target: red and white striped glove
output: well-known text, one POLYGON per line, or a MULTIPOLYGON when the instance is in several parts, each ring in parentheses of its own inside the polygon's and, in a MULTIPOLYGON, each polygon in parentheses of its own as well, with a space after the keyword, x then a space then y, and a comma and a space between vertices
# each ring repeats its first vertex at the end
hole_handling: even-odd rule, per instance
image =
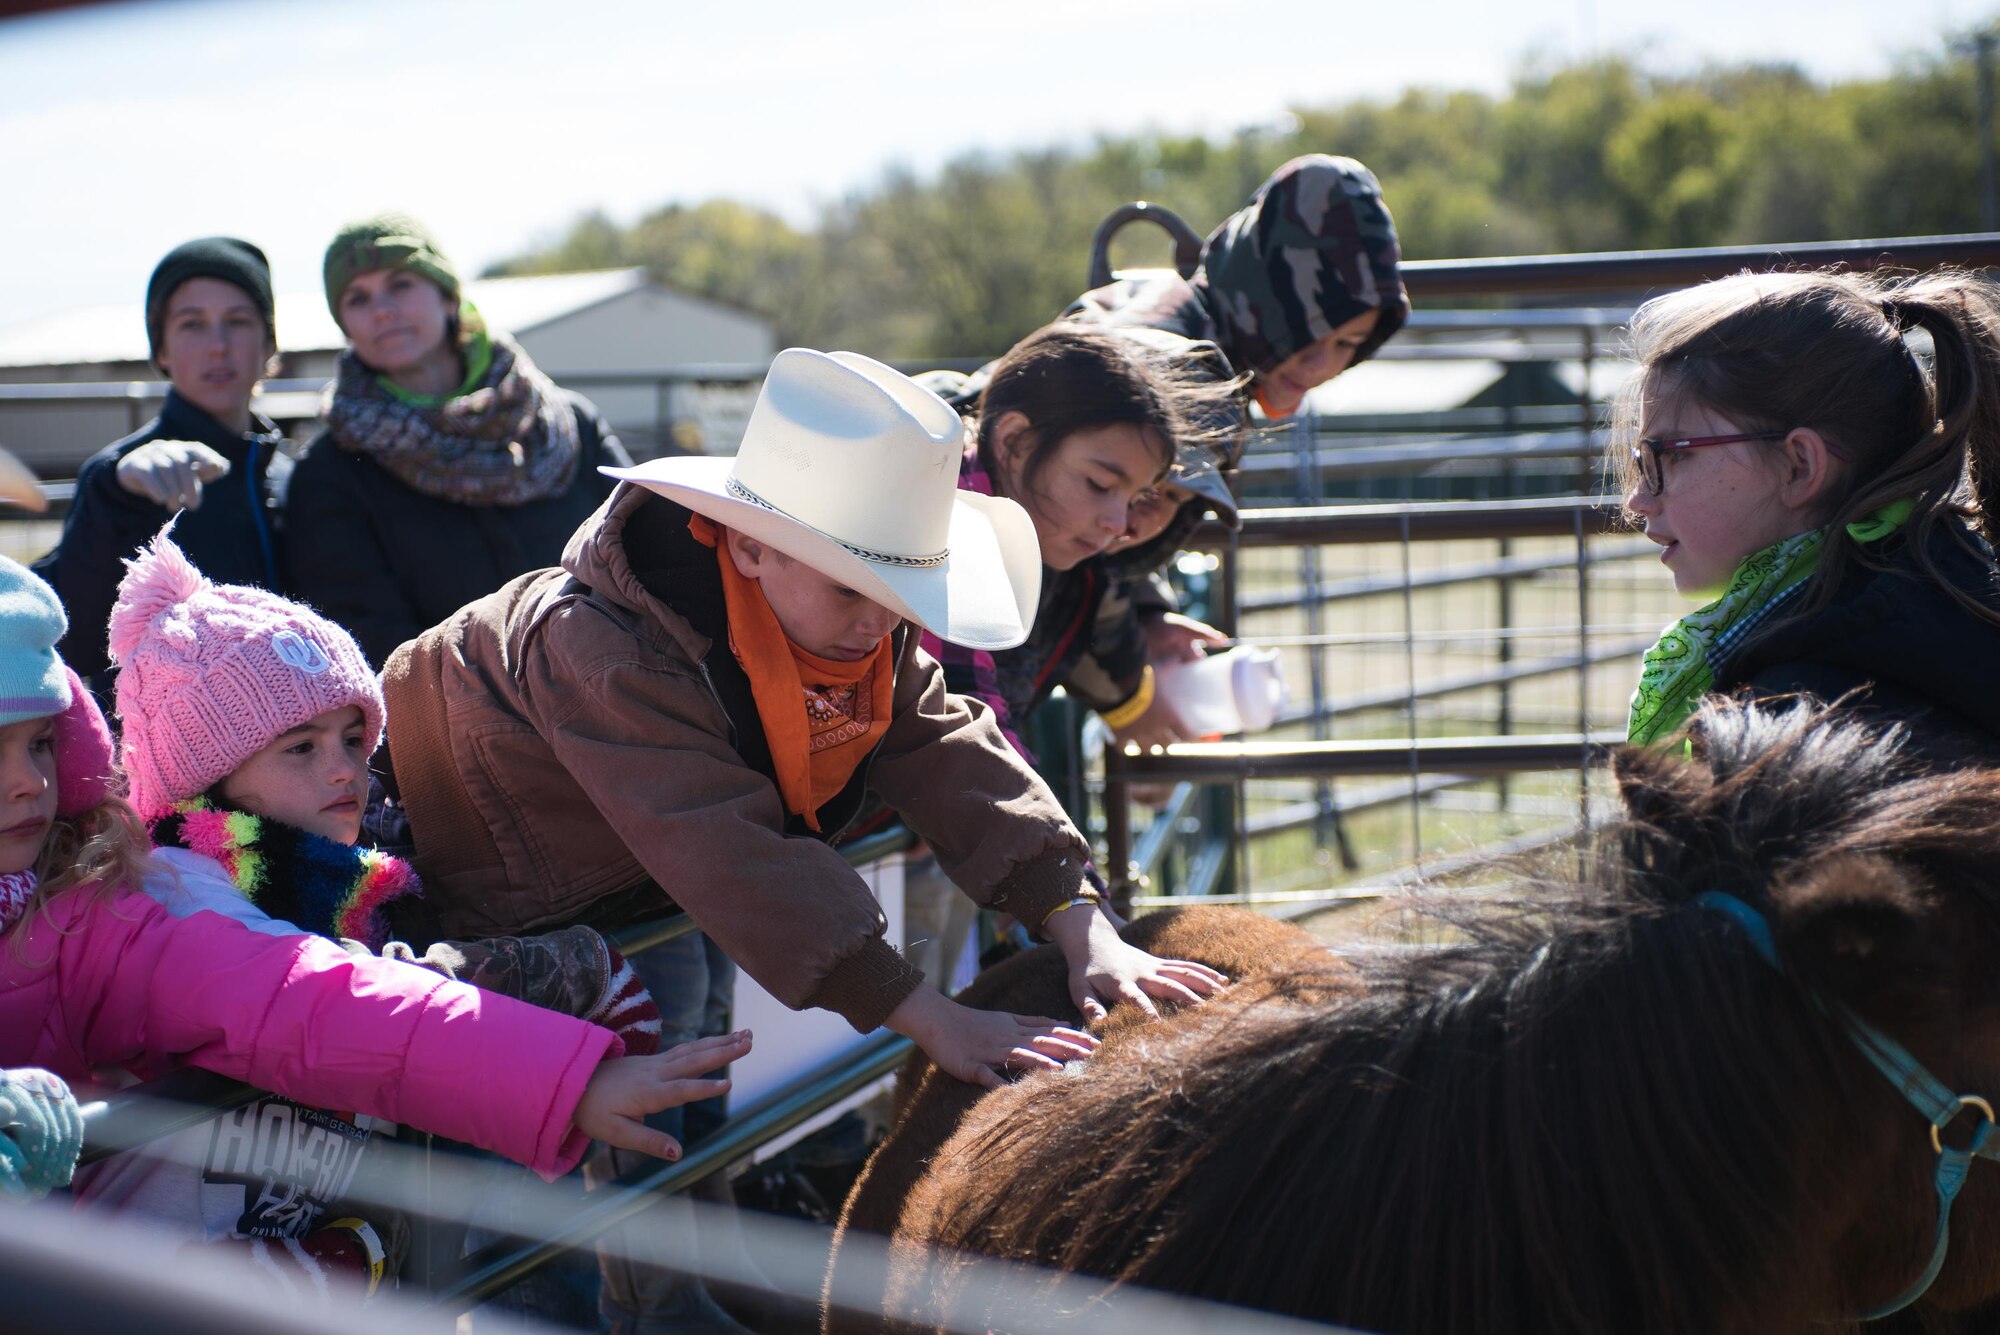
POLYGON ((662 1026, 660 1013, 648 989, 619 951, 605 942, 608 964, 604 989, 595 1006, 581 1018, 611 1030, 624 1041, 626 1056, 647 1056, 659 1052, 662 1026))

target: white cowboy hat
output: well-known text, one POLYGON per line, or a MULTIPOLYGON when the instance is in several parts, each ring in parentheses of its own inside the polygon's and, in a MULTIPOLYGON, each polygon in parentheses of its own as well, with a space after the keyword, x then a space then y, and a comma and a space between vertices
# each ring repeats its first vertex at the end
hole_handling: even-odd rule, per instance
POLYGON ((777 354, 734 458, 662 457, 631 468, 602 468, 605 475, 639 485, 793 557, 956 645, 989 650, 1012 648, 1027 639, 1039 599, 1042 557, 1027 511, 1012 501, 957 489, 964 434, 962 421, 942 399, 886 365, 853 353, 792 349, 777 354))

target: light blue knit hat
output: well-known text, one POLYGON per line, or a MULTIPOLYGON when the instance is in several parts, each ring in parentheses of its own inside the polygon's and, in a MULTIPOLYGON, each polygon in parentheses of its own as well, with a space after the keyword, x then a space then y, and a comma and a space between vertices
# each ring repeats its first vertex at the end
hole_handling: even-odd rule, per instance
POLYGON ((68 627, 62 604, 50 586, 22 564, 0 556, 0 725, 62 713, 72 703, 69 675, 55 648, 68 627))

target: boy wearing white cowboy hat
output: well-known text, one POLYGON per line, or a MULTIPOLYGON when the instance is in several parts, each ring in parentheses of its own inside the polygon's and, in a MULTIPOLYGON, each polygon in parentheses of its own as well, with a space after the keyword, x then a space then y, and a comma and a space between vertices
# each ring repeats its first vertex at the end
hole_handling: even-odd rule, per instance
POLYGON ((974 1011, 942 998, 883 938, 885 921, 864 883, 830 845, 872 789, 933 846, 945 871, 977 901, 1044 930, 1067 954, 1078 1010, 1092 1016, 1113 1000, 1198 999, 1224 981, 1205 966, 1159 960, 1120 941, 1085 873, 1087 846, 1042 780, 1019 759, 982 705, 946 693, 937 663, 919 650, 917 626, 973 648, 1008 648, 1025 638, 1037 603, 1041 562, 1031 519, 1013 502, 956 489, 963 427, 946 403, 896 371, 856 354, 787 350, 776 358, 734 459, 673 458, 608 472, 625 482, 570 541, 562 568, 523 576, 398 649, 385 668, 391 752, 440 931, 496 934, 578 921, 604 925, 673 900, 732 958, 786 1005, 832 1009, 864 1032, 884 1024, 917 1040, 941 1067, 962 1079, 995 1084, 1004 1066, 1050 1066, 1088 1051, 1092 1040, 1044 1019, 974 1011))

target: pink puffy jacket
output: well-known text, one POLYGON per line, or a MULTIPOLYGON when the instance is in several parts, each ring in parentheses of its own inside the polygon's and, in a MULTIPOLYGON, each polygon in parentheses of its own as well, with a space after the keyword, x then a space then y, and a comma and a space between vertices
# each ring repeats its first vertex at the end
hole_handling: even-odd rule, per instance
POLYGON ((574 1166, 588 1142, 570 1123, 586 1083, 601 1059, 622 1054, 623 1043, 607 1029, 454 982, 413 966, 349 955, 330 940, 262 935, 209 911, 176 920, 152 899, 128 892, 108 897, 71 893, 62 896, 27 929, 24 960, 15 940, 0 941, 0 1067, 41 1066, 72 1080, 86 1079, 93 1066, 121 1066, 147 1079, 188 1062, 314 1106, 342 1108, 422 1128, 494 1151, 552 1178, 574 1166))

